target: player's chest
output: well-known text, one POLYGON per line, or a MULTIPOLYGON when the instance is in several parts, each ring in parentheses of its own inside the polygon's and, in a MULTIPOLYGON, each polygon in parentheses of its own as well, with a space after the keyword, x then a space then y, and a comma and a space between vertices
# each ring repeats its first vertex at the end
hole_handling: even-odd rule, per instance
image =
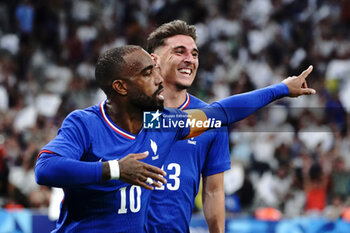
POLYGON ((141 153, 147 151, 149 152, 149 156, 142 161, 159 166, 163 164, 167 154, 168 154, 171 146, 174 142, 174 135, 170 133, 153 133, 145 132, 139 134, 134 139, 130 139, 117 134, 113 134, 109 135, 101 136, 94 135, 88 154, 92 157, 98 157, 97 161, 101 159, 104 161, 115 159, 120 159, 126 156, 131 153, 141 153))

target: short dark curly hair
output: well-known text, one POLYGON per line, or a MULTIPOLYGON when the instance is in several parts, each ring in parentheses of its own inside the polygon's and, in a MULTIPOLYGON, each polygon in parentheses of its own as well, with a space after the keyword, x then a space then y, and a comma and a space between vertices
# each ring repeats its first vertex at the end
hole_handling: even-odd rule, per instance
POLYGON ((107 97, 111 96, 114 92, 112 85, 114 80, 119 79, 125 78, 120 75, 126 63, 124 59, 124 56, 138 50, 143 49, 139 46, 135 45, 127 45, 108 50, 101 55, 98 58, 95 70, 95 78, 97 83, 107 96, 107 97))
POLYGON ((195 42, 196 40, 196 30, 195 26, 191 25, 188 25, 185 21, 179 20, 176 20, 163 24, 156 29, 156 30, 151 33, 147 39, 146 46, 146 48, 149 53, 153 53, 155 49, 163 45, 164 45, 164 40, 170 37, 177 35, 184 35, 192 37, 195 42))

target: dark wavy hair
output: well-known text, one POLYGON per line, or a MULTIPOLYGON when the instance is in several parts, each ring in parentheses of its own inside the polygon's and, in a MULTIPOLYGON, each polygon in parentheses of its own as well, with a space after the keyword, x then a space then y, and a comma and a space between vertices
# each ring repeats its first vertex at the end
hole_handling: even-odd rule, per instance
POLYGON ((164 41, 167 38, 177 35, 184 35, 192 37, 195 42, 196 40, 196 30, 195 26, 191 25, 189 25, 185 22, 181 20, 175 20, 170 22, 163 24, 156 29, 156 30, 151 33, 147 39, 146 46, 146 48, 149 53, 153 53, 155 49, 165 44, 164 41))

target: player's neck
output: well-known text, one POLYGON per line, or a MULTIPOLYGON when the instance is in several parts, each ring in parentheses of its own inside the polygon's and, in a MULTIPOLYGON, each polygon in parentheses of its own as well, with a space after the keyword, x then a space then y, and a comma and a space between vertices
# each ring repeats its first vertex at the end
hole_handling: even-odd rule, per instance
POLYGON ((178 88, 167 85, 164 84, 164 90, 162 93, 162 94, 164 97, 164 106, 170 108, 177 108, 179 107, 184 103, 186 99, 186 95, 187 91, 188 90, 184 89, 179 90, 178 88))
POLYGON ((142 127, 143 121, 143 116, 142 112, 138 109, 133 108, 129 105, 123 107, 123 104, 114 102, 115 101, 108 101, 107 99, 106 106, 107 113, 113 122, 119 127, 130 133, 135 134, 139 132, 142 127))

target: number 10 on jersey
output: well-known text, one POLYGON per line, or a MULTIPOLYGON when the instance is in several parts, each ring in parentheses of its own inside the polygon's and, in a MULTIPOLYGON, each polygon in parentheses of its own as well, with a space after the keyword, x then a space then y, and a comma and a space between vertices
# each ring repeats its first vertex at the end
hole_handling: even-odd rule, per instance
POLYGON ((127 214, 129 209, 132 213, 136 213, 140 211, 141 207, 141 187, 139 186, 133 185, 131 186, 127 186, 119 189, 121 202, 120 203, 120 207, 118 210, 118 214, 127 214), (129 204, 129 208, 127 208, 127 201, 129 204))

